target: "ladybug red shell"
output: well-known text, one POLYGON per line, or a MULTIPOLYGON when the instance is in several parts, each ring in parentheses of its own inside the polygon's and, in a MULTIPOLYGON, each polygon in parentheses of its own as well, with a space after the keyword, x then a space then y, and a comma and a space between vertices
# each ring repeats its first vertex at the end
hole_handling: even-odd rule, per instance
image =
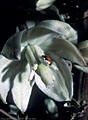
POLYGON ((51 58, 45 55, 41 56, 45 59, 43 60, 46 60, 49 65, 51 65, 53 61, 52 62, 51 58))

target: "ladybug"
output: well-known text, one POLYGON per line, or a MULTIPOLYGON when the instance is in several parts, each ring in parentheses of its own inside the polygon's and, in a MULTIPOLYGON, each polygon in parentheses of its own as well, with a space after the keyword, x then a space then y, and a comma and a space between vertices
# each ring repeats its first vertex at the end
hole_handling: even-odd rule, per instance
POLYGON ((53 61, 52 62, 51 58, 45 55, 42 55, 42 57, 44 60, 44 62, 49 64, 50 65, 51 65, 53 61))

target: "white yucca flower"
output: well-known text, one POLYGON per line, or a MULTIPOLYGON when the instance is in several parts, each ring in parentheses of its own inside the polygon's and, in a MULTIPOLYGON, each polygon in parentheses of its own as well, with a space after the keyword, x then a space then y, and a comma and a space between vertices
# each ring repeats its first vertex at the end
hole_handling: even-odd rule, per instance
POLYGON ((38 0, 36 4, 36 10, 42 10, 47 8, 51 6, 56 0, 38 0))
POLYGON ((69 71, 69 67, 67 65, 63 66, 66 67, 68 75, 68 82, 66 82, 63 72, 64 72, 64 68, 62 73, 55 63, 51 65, 41 63, 42 55, 44 55, 44 52, 38 46, 28 45, 25 49, 22 54, 22 57, 20 61, 15 61, 9 60, 3 56, 1 54, 0 65, 0 95, 3 101, 6 103, 6 100, 9 90, 11 90, 13 99, 16 105, 21 111, 23 113, 26 111, 30 98, 34 83, 35 81, 39 88, 41 90, 47 95, 57 101, 70 101, 73 95, 73 82, 71 74, 71 71, 69 71), (26 58, 25 57, 26 54, 26 58), (27 58, 27 60, 25 59, 27 58), (36 77, 33 77, 34 76, 36 77), (70 86, 72 87, 69 87, 70 86))
POLYGON ((74 63, 77 68, 85 72, 88 72, 88 68, 86 63, 83 57, 80 52, 74 44, 72 44, 77 38, 77 34, 75 30, 71 28, 68 24, 54 20, 47 20, 49 21, 44 21, 42 22, 38 25, 32 28, 15 34, 9 39, 8 40, 3 48, 3 49, 1 53, 5 56, 0 55, 0 96, 2 100, 6 103, 6 99, 8 95, 9 90, 11 90, 13 99, 16 105, 23 113, 26 111, 30 98, 33 86, 35 82, 41 91, 51 98, 57 101, 71 101, 73 94, 73 81, 71 71, 67 63, 63 58, 69 60, 73 63, 74 63), (50 56, 53 61, 48 61, 42 57, 46 55, 50 56), (3 57, 6 56, 7 58, 3 57), (16 61, 13 60, 16 59, 16 61), (13 59, 11 60, 8 59, 13 59))

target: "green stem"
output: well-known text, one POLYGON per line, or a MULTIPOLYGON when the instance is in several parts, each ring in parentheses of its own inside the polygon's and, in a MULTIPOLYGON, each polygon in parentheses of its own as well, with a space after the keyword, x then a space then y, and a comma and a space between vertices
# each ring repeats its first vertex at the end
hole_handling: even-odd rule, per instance
POLYGON ((18 120, 16 118, 10 115, 6 112, 4 110, 0 109, 0 112, 6 116, 13 120, 18 120))
POLYGON ((78 100, 80 103, 83 99, 84 87, 84 81, 83 76, 83 72, 81 71, 80 73, 79 84, 78 96, 78 100))

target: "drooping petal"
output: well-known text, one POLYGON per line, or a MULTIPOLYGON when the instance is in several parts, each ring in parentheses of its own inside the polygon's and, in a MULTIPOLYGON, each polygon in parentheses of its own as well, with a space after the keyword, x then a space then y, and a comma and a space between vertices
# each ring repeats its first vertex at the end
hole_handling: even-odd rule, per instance
POLYGON ((83 71, 83 72, 88 73, 88 66, 84 66, 74 65, 77 69, 83 71))
POLYGON ((68 40, 73 43, 77 44, 78 34, 77 36, 77 31, 73 29, 70 25, 64 22, 56 20, 47 20, 40 22, 40 24, 36 27, 41 28, 46 28, 52 31, 58 33, 63 39, 63 37, 67 40, 68 40))
POLYGON ((30 79, 30 68, 29 64, 27 64, 25 65, 24 61, 22 61, 21 68, 20 66, 20 71, 19 71, 19 72, 14 79, 14 85, 12 89, 12 93, 14 102, 21 111, 23 114, 26 110, 28 105, 32 90, 33 84, 34 86, 34 81, 30 81, 29 77, 30 79), (23 66, 24 71, 23 71, 24 72, 20 72, 21 71, 22 71, 22 66, 23 66), (25 66, 25 70, 24 68, 24 64, 25 66))
MULTIPOLYGON (((57 101, 69 101, 73 98, 72 97, 73 94, 70 95, 69 93, 70 93, 68 88, 66 87, 68 86, 66 82, 65 83, 65 79, 63 75, 59 69, 58 68, 56 69, 51 68, 48 66, 41 63, 38 67, 37 71, 36 71, 39 76, 36 75, 35 78, 36 83, 40 90, 42 91, 47 95, 53 99, 57 101), (39 77, 40 75, 40 79, 39 77)), ((72 83, 73 85, 73 81, 70 85, 69 83, 69 87, 72 83)), ((70 81, 71 80, 72 82, 71 78, 70 80, 67 81, 70 81)), ((71 89, 73 89, 72 87, 71 89)))
MULTIPOLYGON (((64 81, 69 92, 69 96, 72 97, 73 95, 73 80, 71 71, 66 61, 62 58, 60 58, 56 55, 52 53, 50 54, 49 55, 56 64, 61 73, 65 79, 64 80, 66 81, 64 81)), ((49 67, 54 67, 53 64, 49 67)))
POLYGON ((51 44, 52 44, 52 37, 53 38, 58 36, 58 38, 62 38, 70 41, 74 43, 78 42, 77 41, 77 33, 71 26, 66 23, 60 21, 54 20, 47 20, 40 23, 40 24, 27 30, 23 31, 19 33, 14 34, 11 38, 8 39, 2 50, 2 54, 8 58, 10 59, 14 59, 21 58, 18 56, 21 56, 21 51, 24 47, 28 45, 28 43, 33 45, 37 45, 41 47, 42 47, 42 49, 46 48, 46 43, 51 44), (51 42, 48 43, 47 41, 50 41, 51 39, 51 42))
POLYGON ((8 94, 8 92, 10 88, 10 80, 9 82, 10 78, 11 77, 7 77, 7 79, 5 76, 8 70, 9 69, 5 70, 4 70, 11 62, 11 60, 9 60, 3 56, 1 54, 0 56, 0 96, 4 103, 6 103, 6 98, 8 94))
POLYGON ((11 92, 12 90, 12 94, 14 102, 16 105, 21 111, 23 113, 26 111, 30 98, 32 90, 32 89, 34 82, 35 81, 30 81, 30 66, 27 62, 25 57, 23 58, 19 61, 15 61, 13 65, 13 62, 11 67, 10 70, 11 71, 12 71, 11 69, 15 69, 14 70, 13 74, 14 76, 13 86, 11 92))
POLYGON ((38 45, 42 44, 46 42, 46 40, 50 39, 56 36, 57 34, 57 33, 53 31, 46 28, 42 28, 38 26, 37 26, 32 29, 30 29, 24 32, 23 35, 21 43, 21 46, 25 47, 28 43, 34 45, 38 45))
MULTIPOLYGON (((86 64, 85 60, 84 59, 79 51, 75 46, 76 45, 74 45, 70 42, 66 40, 58 38, 55 38, 51 40, 47 40, 45 44, 46 44, 46 48, 44 48, 46 54, 49 54, 50 52, 57 55, 57 56, 62 57, 71 61, 74 63, 79 64, 81 66, 85 66, 86 64)), ((41 49, 43 47, 42 45, 41 49)))
POLYGON ((80 65, 80 62, 78 61, 84 62, 81 64, 86 64, 84 60, 83 59, 83 58, 75 46, 70 43, 70 42, 65 40, 65 41, 61 38, 63 38, 62 36, 64 35, 61 35, 63 33, 61 32, 60 36, 59 34, 58 34, 55 32, 49 29, 37 26, 38 27, 36 27, 32 29, 30 30, 32 31, 25 31, 23 35, 22 41, 22 45, 24 46, 28 44, 29 43, 33 45, 35 45, 35 44, 42 48, 46 53, 47 54, 46 50, 47 51, 51 52, 55 53, 57 53, 55 52, 59 53, 58 55, 64 54, 64 55, 60 56, 62 57, 66 57, 67 59, 70 58, 69 60, 70 60, 75 63, 79 63, 80 65), (56 36, 58 40, 52 38, 56 38, 56 36), (66 52, 66 54, 65 54, 64 53, 65 50, 66 52), (71 55, 74 53, 76 55, 71 55), (61 51, 59 52, 57 51, 61 51), (78 58, 79 60, 77 60, 78 58), (61 52, 62 51, 62 54, 61 52))
POLYGON ((1 54, 5 56, 6 58, 14 60, 15 59, 16 60, 20 60, 21 56, 21 42, 23 31, 22 32, 18 32, 16 33, 8 39, 1 52, 1 54))
POLYGON ((33 79, 31 82, 29 78, 30 78, 30 66, 27 61, 24 54, 24 51, 23 51, 21 60, 19 61, 13 61, 9 60, 2 56, 1 55, 0 64, 0 69, 1 67, 0 72, 0 95, 6 103, 6 98, 8 94, 8 91, 11 90, 14 102, 19 109, 23 112, 25 112, 27 108, 28 103, 30 99, 32 88, 34 83, 33 79))
POLYGON ((79 50, 80 50, 83 56, 87 63, 88 61, 88 40, 87 40, 80 42, 78 45, 79 50))
POLYGON ((72 42, 73 43, 77 43, 78 35, 77 37, 77 32, 68 24, 67 23, 56 20, 46 20, 44 21, 39 23, 37 26, 30 30, 28 30, 23 33, 22 42, 24 45, 28 43, 27 42, 31 44, 35 44, 38 45, 43 44, 47 40, 51 38, 53 38, 58 35, 60 38, 63 38, 72 42))

